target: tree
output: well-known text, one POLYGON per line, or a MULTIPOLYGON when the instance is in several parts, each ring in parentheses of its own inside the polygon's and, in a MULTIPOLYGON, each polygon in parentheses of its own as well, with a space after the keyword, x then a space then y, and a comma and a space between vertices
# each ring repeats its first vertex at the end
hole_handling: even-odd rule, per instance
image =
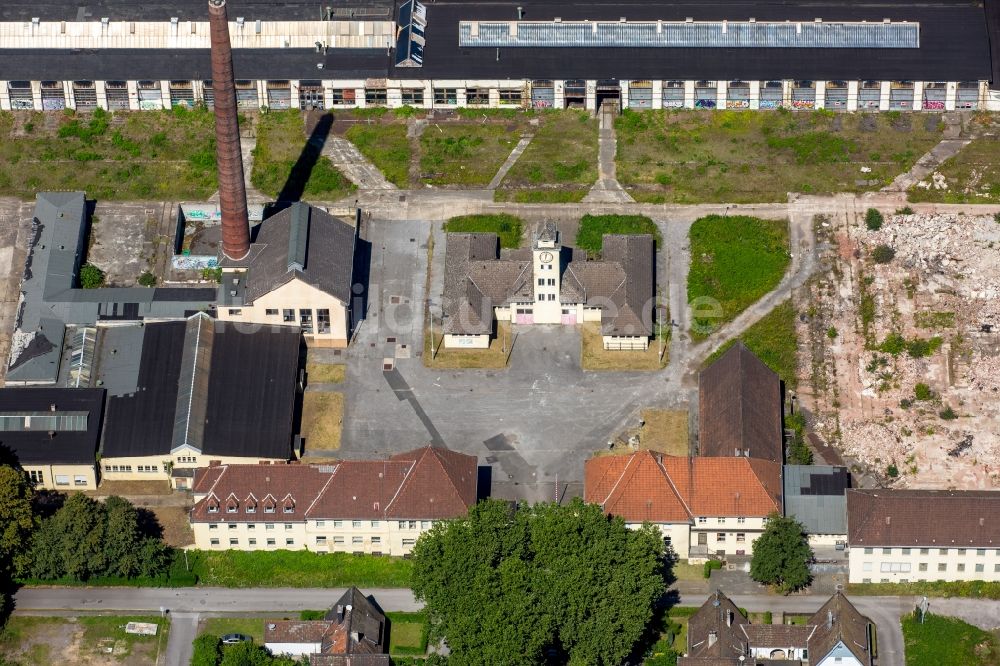
POLYGON ((32 547, 33 559, 33 576, 39 578, 57 578, 66 577, 82 581, 106 571, 106 562, 104 550, 106 515, 102 504, 81 494, 77 493, 70 496, 59 510, 43 522, 32 547))
POLYGON ((762 535, 753 542, 753 552, 750 571, 751 578, 758 582, 774 586, 785 594, 803 588, 811 582, 811 574, 808 565, 813 556, 802 525, 793 518, 773 513, 768 518, 768 523, 762 535))
POLYGON ((86 263, 81 266, 79 273, 79 279, 81 287, 85 289, 91 289, 103 287, 105 283, 105 273, 98 267, 90 263, 86 263))
POLYGON ((30 561, 28 546, 37 523, 32 506, 33 490, 24 472, 11 466, 4 465, 0 467, 0 575, 11 577, 22 575, 26 572, 30 561))
POLYGON ((869 208, 866 213, 865 220, 866 226, 869 230, 876 231, 880 229, 883 223, 883 217, 880 211, 873 208, 869 208))
POLYGON ((439 523, 419 539, 414 550, 414 593, 426 604, 435 638, 444 638, 452 652, 449 663, 535 664, 556 653, 562 661, 573 664, 618 664, 628 655, 652 616, 653 604, 665 592, 663 537, 650 526, 630 531, 620 518, 608 518, 597 505, 587 505, 578 499, 565 506, 543 504, 515 509, 500 501, 485 501, 472 508, 467 518, 439 523))
POLYGON ((210 634, 202 634, 193 641, 193 651, 190 666, 216 666, 221 658, 221 642, 218 636, 210 634))
POLYGON ((288 657, 275 657, 264 646, 248 641, 231 645, 223 646, 221 661, 218 666, 295 666, 300 662, 288 657))

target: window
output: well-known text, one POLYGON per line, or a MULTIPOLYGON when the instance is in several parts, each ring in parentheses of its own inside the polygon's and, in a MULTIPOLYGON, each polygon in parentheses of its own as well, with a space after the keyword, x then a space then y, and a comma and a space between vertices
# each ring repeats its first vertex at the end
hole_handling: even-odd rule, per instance
POLYGON ((548 296, 548 300, 551 301, 555 301, 556 299, 556 295, 554 294, 549 294, 548 296))
POLYGON ((926 572, 928 570, 928 566, 926 562, 920 562, 918 566, 918 571, 922 572, 926 572))
POLYGON ((376 520, 372 520, 370 524, 372 528, 380 528, 380 521, 376 520))
POLYGON ((737 524, 745 524, 746 522, 746 518, 741 516, 742 517, 737 517, 736 522, 737 520, 737 524))
POLYGON ((920 555, 928 555, 929 553, 929 549, 927 548, 921 548, 920 551, 920 555))
POLYGON ((276 528, 275 527, 274 523, 266 523, 265 525, 265 529, 268 530, 273 530, 276 528))
POLYGON ((292 538, 286 538, 285 543, 286 546, 293 546, 294 544, 294 539, 292 538))
POLYGON ((344 544, 344 537, 342 536, 334 536, 333 541, 335 545, 342 544, 344 544))
POLYGON ((882 578, 881 580, 880 578, 880 583, 887 583, 891 582, 889 578, 882 578))
POLYGON ((272 515, 275 511, 275 506, 272 504, 266 504, 264 508, 264 512, 267 513, 272 513, 272 515))
POLYGON ((287 531, 289 531, 293 529, 293 525, 288 523, 285 523, 284 525, 284 529, 287 531))
POLYGON ((373 88, 369 89, 365 89, 365 101, 367 106, 385 106, 387 101, 387 92, 385 88, 373 88))
POLYGON ((85 486, 89 484, 86 477, 82 475, 74 475, 74 486, 85 486))
POLYGON ((721 525, 726 523, 726 518, 724 517, 720 517, 718 518, 717 519, 717 523, 721 525))
POLYGON ((238 529, 237 528, 237 524, 235 523, 231 523, 227 526, 230 531, 238 529))
POLYGON ((868 555, 873 554, 873 548, 867 547, 865 548, 864 549, 864 554, 868 555))
POLYGON ((320 528, 324 528, 325 526, 325 521, 321 520, 317 520, 315 523, 315 527, 320 528))
POLYGON ((940 550, 939 548, 939 555, 948 555, 949 549, 945 548, 941 548, 940 550))
POLYGON ((402 542, 402 546, 405 547, 411 547, 415 545, 415 539, 410 538, 408 539, 403 539, 402 542))
POLYGON ((939 563, 938 566, 938 572, 946 572, 947 570, 947 564, 945 563, 939 563))
POLYGON ((980 557, 982 557, 986 555, 986 549, 977 549, 976 551, 976 555, 980 557))
POLYGON ((457 105, 457 89, 453 88, 434 88, 434 105, 457 105))
POLYGON ((707 522, 707 518, 705 517, 698 517, 698 524, 706 524, 707 522))
POLYGON ((736 541, 739 542, 745 542, 745 533, 737 533, 736 536, 736 541))
POLYGON ((229 545, 232 546, 237 546, 238 544, 238 538, 230 538, 229 541, 229 545))
POLYGON ((249 538, 248 541, 248 545, 252 547, 255 546, 256 546, 256 539, 254 538, 249 538))
POLYGON ((431 521, 421 521, 421 529, 424 530, 430 529, 431 525, 431 521))
POLYGON ((538 286, 544 286, 545 280, 544 278, 538 278, 538 286))
POLYGON ((69 486, 69 475, 55 475, 55 481, 56 485, 61 486, 69 486))
POLYGON ((209 529, 212 530, 216 530, 218 527, 218 525, 214 523, 209 525, 209 529))
POLYGON ((283 322, 288 323, 293 323, 295 320, 295 309, 283 309, 283 322))
POLYGON ((522 89, 499 89, 499 105, 520 105, 522 101, 522 89))
POLYGON ((362 544, 364 540, 362 536, 353 536, 352 539, 352 544, 362 544))
POLYGON ((238 509, 238 506, 234 504, 230 504, 228 505, 227 506, 227 513, 236 513, 238 509))
POLYGON ((960 572, 964 572, 965 570, 965 564, 963 563, 959 563, 957 566, 957 571, 960 572))
POLYGON ((352 523, 352 527, 356 529, 362 527, 362 521, 358 520, 353 520, 352 523))
POLYGON ((210 539, 210 545, 214 546, 218 546, 219 544, 219 539, 217 538, 214 538, 210 539))
POLYGON ((327 334, 331 332, 330 315, 330 309, 317 309, 317 332, 323 334, 327 334))
POLYGON ((278 309, 274 308, 267 308, 264 313, 268 316, 277 316, 279 313, 278 309))
POLYGON ((975 564, 975 571, 976 573, 980 573, 984 572, 984 565, 980 563, 976 563, 978 564, 975 564))
POLYGON ((246 508, 246 513, 255 513, 256 511, 256 505, 254 504, 248 504, 246 508))
POLYGON ((994 567, 994 572, 999 573, 1000 573, 1000 564, 995 564, 994 567))
POLYGON ((283 507, 283 511, 285 514, 289 514, 294 513, 294 505, 288 504, 287 504, 283 507))
POLYGON ((352 88, 347 89, 331 89, 332 105, 354 105, 356 102, 356 91, 352 88))
POLYGON ((237 308, 229 308, 227 313, 231 316, 241 316, 242 314, 242 310, 237 308))
POLYGON ((421 88, 405 88, 401 90, 401 100, 404 105, 421 106, 424 104, 424 90, 421 88))
POLYGON ((545 300, 545 295, 540 293, 540 294, 537 295, 537 299, 540 303, 541 302, 545 300))
MULTIPOLYGON (((39 470, 29 470, 29 476, 31 481, 36 484, 40 484, 44 482, 43 472, 39 470)), ((109 471, 109 467, 105 465, 105 471, 109 471)))
POLYGON ((380 536, 373 536, 371 539, 371 543, 374 544, 380 544, 381 540, 380 536))
POLYGON ((247 529, 250 530, 255 530, 256 526, 257 525, 253 523, 249 523, 248 525, 247 523, 247 529))
POLYGON ((871 562, 865 562, 862 564, 862 568, 863 572, 871 572, 873 569, 873 563, 871 562))
POLYGON ((218 505, 214 504, 209 504, 207 507, 207 511, 210 513, 217 513, 218 511, 218 505))
POLYGON ((891 555, 892 553, 892 548, 882 548, 882 554, 885 555, 891 555))
POLYGON ((909 548, 902 548, 901 551, 902 551, 901 554, 904 555, 910 555, 911 553, 911 549, 909 548))
POLYGON ((307 309, 303 309, 299 311, 300 327, 304 333, 312 333, 313 329, 312 311, 307 309))
POLYGON ((272 547, 276 545, 276 542, 274 538, 269 538, 265 541, 267 546, 272 546, 272 547))
POLYGON ((718 532, 716 538, 717 542, 725 542, 726 540, 726 533, 722 532, 718 532))
POLYGON ((197 463, 197 456, 177 456, 177 463, 193 463, 191 464, 197 463))
POLYGON ((960 556, 965 556, 966 554, 966 549, 964 548, 959 548, 957 554, 960 556))
POLYGON ((547 281, 548 286, 555 286, 556 282, 554 278, 549 278, 547 281))
POLYGON ((466 103, 468 106, 487 105, 489 104, 489 91, 485 88, 466 88, 466 103))
POLYGON ((871 583, 873 579, 869 578, 863 578, 863 583, 871 583))
POLYGON ((325 536, 317 536, 316 535, 315 540, 316 545, 326 545, 327 541, 327 537, 325 536))
POLYGON ((880 571, 883 573, 898 573, 902 572, 909 573, 911 570, 911 564, 907 562, 884 562, 880 564, 880 571))
POLYGON ((408 521, 408 528, 411 529, 415 529, 417 528, 417 524, 415 520, 412 520, 408 521))

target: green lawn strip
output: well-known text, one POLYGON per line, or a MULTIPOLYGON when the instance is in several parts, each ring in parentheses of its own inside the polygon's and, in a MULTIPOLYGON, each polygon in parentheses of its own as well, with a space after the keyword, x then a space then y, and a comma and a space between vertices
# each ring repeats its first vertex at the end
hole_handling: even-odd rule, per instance
POLYGON ((651 234, 655 239, 658 248, 662 242, 662 237, 659 229, 650 218, 639 215, 588 215, 582 217, 575 241, 575 245, 579 248, 585 250, 593 257, 599 256, 602 248, 603 235, 608 234, 636 235, 643 234, 651 234))
POLYGON ((1000 582, 976 580, 947 582, 943 581, 932 581, 901 583, 876 583, 848 584, 848 594, 884 596, 901 596, 958 597, 993 599, 1000 600, 1000 582))
POLYGON ((389 653, 395 655, 424 655, 427 650, 429 627, 426 614, 422 612, 390 612, 385 614, 389 622, 389 634, 390 640, 389 653))
POLYGON ((105 640, 124 641, 127 650, 121 657, 129 655, 136 643, 157 643, 165 649, 169 627, 169 620, 154 616, 81 616, 75 619, 84 629, 83 639, 81 645, 82 652, 98 652, 101 641, 105 640), (156 624, 159 628, 156 636, 145 636, 125 633, 125 625, 129 622, 140 622, 156 624))
POLYGON ((379 169, 390 182, 401 188, 409 188, 409 168, 411 156, 411 149, 405 124, 374 122, 370 123, 359 123, 350 127, 345 135, 358 149, 361 153, 379 169))
POLYGON ((911 167, 917 159, 935 145, 942 137, 942 125, 937 114, 884 113, 878 114, 779 111, 769 112, 722 110, 709 113, 687 110, 649 110, 640 112, 626 111, 616 120, 618 181, 639 201, 654 203, 741 202, 784 202, 789 191, 818 193, 875 191, 911 167))
MULTIPOLYGON (((1000 151, 1000 137, 994 134, 977 138, 960 150, 958 154, 942 163, 936 171, 945 177, 948 189, 925 188, 914 185, 908 192, 908 200, 916 202, 971 203, 993 203, 1000 202, 1000 162, 996 159, 1000 151)), ((932 177, 923 179, 929 184, 933 182, 932 177)))
POLYGON ((700 319, 696 316, 692 322, 692 337, 700 340, 709 334, 696 325, 716 328, 736 317, 748 307, 777 286, 789 265, 787 221, 775 221, 743 216, 727 216, 711 215, 695 221, 689 231, 691 262, 688 278, 688 302, 703 298, 714 299, 721 308, 721 317, 700 319))
POLYGON ((921 624, 919 613, 912 613, 902 617, 901 621, 905 644, 906 666, 992 666, 1000 663, 1000 646, 995 635, 955 618, 928 613, 921 624))
POLYGON ((420 168, 422 182, 437 185, 483 186, 488 184, 520 139, 520 132, 498 123, 476 124, 465 123, 461 124, 432 124, 426 127, 420 139, 420 168))
POLYGON ((268 196, 276 197, 290 180, 304 182, 303 198, 334 200, 341 198, 356 190, 356 186, 325 157, 319 155, 317 147, 307 144, 303 116, 298 110, 291 109, 283 111, 273 111, 262 115, 258 123, 257 136, 251 180, 253 186, 268 196), (312 163, 307 173, 301 165, 297 170, 296 166, 301 157, 307 157, 305 163, 312 163), (303 151, 308 149, 312 154, 303 156, 303 151))
MULTIPOLYGON (((597 121, 585 112, 574 110, 544 112, 540 115, 541 123, 531 142, 503 180, 500 190, 542 191, 563 189, 573 191, 573 201, 578 201, 575 193, 582 190, 584 195, 597 179, 598 147, 598 134, 597 121)), ((542 201, 552 201, 549 194, 544 194, 542 201)), ((522 201, 514 194, 515 200, 522 201)))
MULTIPOLYGON (((264 644, 264 625, 266 619, 280 619, 281 615, 265 617, 214 617, 205 619, 201 628, 201 633, 206 633, 218 636, 234 633, 242 634, 250 637, 259 644, 264 644)), ((290 615, 288 619, 299 619, 290 615)))
POLYGON ((475 214, 455 217, 445 222, 443 228, 447 232, 462 232, 466 233, 485 232, 497 233, 502 248, 515 248, 520 246, 522 240, 523 222, 520 218, 507 214, 475 214))
POLYGON ((341 587, 351 585, 367 587, 409 587, 413 562, 399 558, 339 553, 318 554, 306 551, 263 551, 249 552, 231 550, 227 551, 191 551, 192 566, 201 585, 228 587, 341 587))
POLYGON ((104 200, 166 200, 207 198, 217 189, 213 116, 208 110, 176 108, 169 111, 117 112, 113 114, 99 110, 87 115, 28 112, 0 112, 0 194, 32 199, 38 190, 84 190, 89 197, 104 200))
POLYGON ((797 342, 795 326, 796 313, 790 298, 779 305, 736 338, 726 342, 706 359, 702 367, 707 367, 729 349, 738 340, 742 340, 744 344, 783 380, 788 389, 794 389, 797 385, 797 342))

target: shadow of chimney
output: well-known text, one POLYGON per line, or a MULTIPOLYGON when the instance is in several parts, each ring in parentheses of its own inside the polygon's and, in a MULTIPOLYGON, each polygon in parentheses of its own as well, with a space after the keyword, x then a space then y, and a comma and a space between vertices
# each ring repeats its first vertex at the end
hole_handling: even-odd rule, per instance
POLYGON ((321 155, 332 126, 334 119, 332 113, 312 112, 307 117, 307 125, 313 114, 320 115, 311 132, 296 162, 292 168, 288 178, 278 195, 276 200, 279 205, 295 202, 301 200, 306 186, 321 155))

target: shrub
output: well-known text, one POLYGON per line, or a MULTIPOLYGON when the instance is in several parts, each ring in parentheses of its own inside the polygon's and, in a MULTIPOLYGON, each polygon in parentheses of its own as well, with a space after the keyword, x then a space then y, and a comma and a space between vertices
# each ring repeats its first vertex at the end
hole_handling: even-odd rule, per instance
POLYGON ((875 231, 879 230, 883 223, 883 216, 876 208, 869 208, 866 213, 865 220, 866 227, 870 230, 875 231))
POLYGON ((149 271, 144 271, 139 277, 137 281, 139 285, 146 287, 153 287, 157 284, 157 280, 156 276, 149 271))
POLYGON ((958 418, 958 414, 955 412, 951 406, 946 406, 946 408, 939 412, 939 417, 944 420, 954 420, 958 418))
POLYGON ((924 383, 917 383, 914 387, 914 395, 916 400, 921 401, 927 401, 933 399, 933 393, 928 385, 924 383))
POLYGON ((221 641, 219 637, 211 634, 202 634, 193 641, 193 651, 190 663, 191 666, 216 666, 221 658, 221 641))
POLYGON ((883 244, 875 247, 871 253, 871 257, 874 262, 880 264, 886 264, 892 261, 895 255, 894 249, 889 246, 883 244))
POLYGON ((321 620, 325 618, 327 611, 323 610, 304 610, 300 612, 300 620, 305 621, 321 620))
POLYGON ((908 354, 913 358, 922 358, 930 356, 939 349, 943 342, 941 336, 935 336, 929 339, 917 338, 906 342, 906 349, 908 354))
POLYGON ((773 615, 771 611, 765 611, 763 615, 763 619, 764 623, 769 625, 773 623, 773 615))
POLYGON ((838 331, 834 326, 830 326, 827 330, 826 335, 831 340, 835 340, 838 336, 838 331))
POLYGON ((703 575, 706 579, 710 578, 712 570, 722 569, 722 562, 718 560, 709 560, 704 563, 703 570, 703 575))
POLYGON ((913 402, 912 400, 904 398, 900 400, 900 407, 904 409, 908 409, 912 406, 913 402))
POLYGON ((1000 223, 1000 212, 994 214, 994 220, 998 223, 1000 223))
POLYGON ((82 288, 87 289, 93 289, 103 287, 105 283, 105 275, 103 271, 94 264, 86 263, 80 267, 79 276, 79 281, 82 288))
POLYGON ((910 215, 914 214, 914 210, 908 206, 895 210, 895 214, 900 215, 910 215))
POLYGON ((886 472, 887 476, 893 479, 899 477, 899 472, 897 467, 894 462, 887 467, 886 472))

